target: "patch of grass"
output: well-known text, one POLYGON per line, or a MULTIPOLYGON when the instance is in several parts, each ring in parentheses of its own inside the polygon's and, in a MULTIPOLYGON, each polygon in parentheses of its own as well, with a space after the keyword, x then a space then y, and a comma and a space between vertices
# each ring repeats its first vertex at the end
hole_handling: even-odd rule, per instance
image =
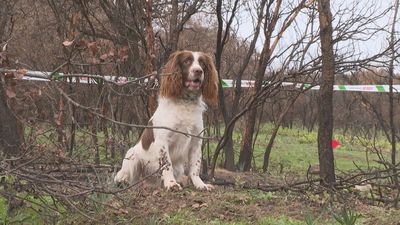
POLYGON ((267 192, 259 190, 251 189, 247 191, 248 195, 250 195, 252 199, 256 201, 256 200, 267 201, 272 201, 275 197, 273 192, 267 192))
POLYGON ((334 217, 336 221, 342 225, 355 225, 357 220, 362 216, 351 209, 343 207, 339 212, 337 212, 333 213, 333 217, 334 217))
POLYGON ((360 218, 360 224, 398 224, 400 220, 400 209, 389 209, 381 207, 374 206, 370 206, 366 209, 363 210, 367 212, 360 213, 362 214, 362 218, 360 218))
POLYGON ((288 217, 283 215, 284 216, 274 217, 268 217, 261 220, 259 222, 260 225, 303 225, 304 223, 305 222, 289 218, 288 217))
MULTIPOLYGON (((318 164, 317 135, 316 131, 311 132, 297 127, 290 128, 284 128, 280 127, 270 156, 269 165, 269 171, 275 174, 288 173, 293 173, 299 175, 305 175, 309 166, 318 164)), ((375 160, 379 160, 376 154, 370 152, 364 147, 365 143, 369 143, 372 141, 365 139, 342 135, 340 130, 336 130, 334 134, 334 138, 339 140, 342 145, 334 150, 335 162, 336 171, 349 171, 356 170, 358 166, 364 169, 368 167, 381 167, 375 160), (368 154, 369 166, 367 161, 366 154, 368 154)), ((264 152, 269 140, 273 125, 269 123, 261 125, 254 147, 253 156, 256 170, 262 170, 264 152)), ((236 161, 239 157, 240 143, 243 130, 236 129, 233 134, 235 155, 236 161)), ((383 149, 383 153, 388 156, 389 154, 389 144, 383 137, 379 137, 376 143, 377 147, 383 149)), ((212 142, 211 149, 215 149, 215 143, 212 142)), ((222 163, 223 155, 220 159, 220 163, 222 163)))
MULTIPOLYGON (((283 215, 278 217, 272 216, 268 216, 263 218, 256 222, 249 221, 244 218, 231 221, 228 221, 223 218, 224 217, 211 219, 200 219, 193 211, 179 209, 179 210, 175 212, 170 215, 164 215, 164 218, 160 221, 156 221, 155 224, 171 224, 193 225, 197 224, 200 225, 204 224, 217 225, 248 225, 252 224, 269 225, 300 225, 304 224, 303 222, 295 219, 292 219, 288 217, 283 215)), ((203 212, 198 212, 201 213, 203 212)))
POLYGON ((200 222, 200 221, 191 211, 183 209, 179 209, 179 210, 169 215, 164 215, 164 217, 162 220, 163 223, 168 224, 181 224, 183 225, 188 224, 186 225, 195 224, 199 224, 200 222))
POLYGON ((5 198, 1 196, 0 197, 0 224, 27 224, 38 225, 43 224, 43 218, 37 213, 38 207, 35 205, 28 205, 30 204, 23 206, 24 207, 14 209, 9 215, 8 210, 8 204, 5 198))

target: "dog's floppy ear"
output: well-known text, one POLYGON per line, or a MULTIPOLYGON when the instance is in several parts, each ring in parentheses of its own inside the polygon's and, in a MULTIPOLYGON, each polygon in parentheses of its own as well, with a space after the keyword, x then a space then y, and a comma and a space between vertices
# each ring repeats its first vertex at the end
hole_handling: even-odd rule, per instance
POLYGON ((218 84, 219 80, 218 78, 218 74, 212 59, 208 54, 203 53, 201 57, 203 61, 205 66, 204 75, 204 80, 202 92, 203 97, 207 104, 211 105, 212 106, 218 105, 218 84))
POLYGON ((179 55, 183 52, 179 51, 177 51, 170 55, 170 56, 162 71, 162 73, 160 79, 160 96, 167 98, 174 98, 180 96, 183 88, 182 73, 181 69, 179 65, 179 55))

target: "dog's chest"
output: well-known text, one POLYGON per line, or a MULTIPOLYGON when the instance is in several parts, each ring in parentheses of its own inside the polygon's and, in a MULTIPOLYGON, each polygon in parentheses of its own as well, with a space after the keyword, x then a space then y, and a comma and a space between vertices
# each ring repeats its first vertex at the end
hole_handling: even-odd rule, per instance
POLYGON ((184 134, 201 135, 203 128, 203 123, 202 114, 204 109, 200 106, 192 104, 171 104, 171 102, 161 102, 154 116, 153 120, 157 126, 161 126, 168 127, 176 131, 183 132, 181 133, 168 130, 163 130, 163 129, 156 131, 156 139, 158 137, 165 140, 168 144, 170 154, 172 162, 186 161, 188 157, 188 154, 193 145, 198 144, 198 138, 186 135, 184 134))
POLYGON ((164 126, 169 127, 178 131, 187 133, 194 134, 200 129, 201 130, 203 125, 202 116, 204 109, 201 105, 197 104, 186 104, 183 102, 178 103, 171 101, 160 102, 160 104, 154 116, 158 124, 164 126))

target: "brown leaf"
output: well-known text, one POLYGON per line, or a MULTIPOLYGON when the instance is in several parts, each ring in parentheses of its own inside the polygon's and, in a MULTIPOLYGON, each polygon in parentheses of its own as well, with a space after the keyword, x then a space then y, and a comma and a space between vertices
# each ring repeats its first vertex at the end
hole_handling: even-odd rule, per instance
POLYGON ((65 47, 67 47, 71 46, 74 42, 74 40, 70 41, 66 40, 62 43, 65 47))
POLYGON ((92 58, 92 60, 91 58, 92 64, 99 64, 101 61, 100 60, 96 58, 92 58))
POLYGON ((125 46, 121 48, 119 52, 119 57, 122 61, 126 61, 128 58, 128 52, 129 48, 126 46, 125 46))
POLYGON ((16 97, 16 94, 14 90, 10 88, 6 88, 5 93, 6 91, 6 95, 10 98, 12 98, 16 97))
POLYGON ((204 203, 199 206, 201 207, 208 207, 208 204, 206 203, 204 203))
POLYGON ((109 57, 109 55, 107 52, 106 54, 102 54, 100 57, 101 60, 104 61, 109 57))
POLYGON ((76 27, 78 24, 81 18, 80 13, 74 13, 72 17, 72 19, 71 23, 73 27, 76 27))
POLYGON ((25 75, 27 72, 27 70, 23 68, 19 68, 21 69, 18 69, 16 73, 14 75, 16 79, 22 79, 25 75))
POLYGON ((200 204, 196 203, 191 206, 193 207, 191 208, 196 209, 200 208, 200 204))
POLYGON ((88 50, 89 49, 92 53, 94 55, 96 55, 98 51, 97 43, 95 42, 91 42, 87 43, 88 50))
POLYGON ((55 113, 54 116, 54 121, 57 126, 61 126, 61 114, 55 113))
POLYGON ((122 214, 128 214, 128 210, 121 208, 117 210, 119 211, 116 213, 121 215, 122 214))

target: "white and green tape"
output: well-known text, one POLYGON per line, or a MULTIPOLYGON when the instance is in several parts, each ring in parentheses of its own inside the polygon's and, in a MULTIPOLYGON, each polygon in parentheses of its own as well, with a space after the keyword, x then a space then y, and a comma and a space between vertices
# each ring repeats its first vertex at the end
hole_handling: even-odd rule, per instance
MULTIPOLYGON (((333 90, 336 91, 344 91, 365 92, 389 92, 389 85, 334 85, 333 90)), ((297 83, 289 82, 282 82, 281 85, 284 86, 293 86, 297 88, 309 88, 312 90, 319 90, 321 86, 317 85, 313 86, 310 84, 297 83)), ((256 81, 252 80, 242 80, 241 83, 241 87, 244 87, 249 88, 254 87, 256 81)), ((225 80, 222 80, 222 87, 225 88, 229 88, 234 87, 235 82, 232 80, 223 79, 225 80)), ((393 92, 400 92, 400 85, 393 85, 393 92)))
MULTIPOLYGON (((24 70, 24 75, 21 79, 26 80, 47 81, 50 79, 57 80, 65 75, 72 77, 71 82, 77 82, 89 84, 94 84, 98 83, 98 79, 90 77, 100 77, 97 75, 93 75, 87 74, 87 77, 81 74, 79 77, 73 77, 75 75, 73 74, 53 73, 49 72, 36 71, 24 70)), ((336 91, 342 91, 365 92, 389 92, 389 85, 334 85, 333 90, 336 91)), ((123 84, 129 81, 133 81, 136 79, 131 77, 111 76, 101 76, 106 80, 112 81, 118 84, 123 84)), ((307 84, 288 82, 282 82, 281 85, 284 86, 293 86, 297 88, 309 88, 312 90, 319 90, 320 86, 316 85, 311 87, 311 84, 307 84)), ((235 86, 235 81, 228 79, 224 79, 220 82, 223 88, 231 88, 235 86)), ((241 87, 250 88, 255 86, 255 80, 241 80, 241 87)), ((0 68, 0 72, 13 73, 18 73, 18 70, 0 68)), ((400 85, 393 85, 393 92, 400 93, 400 85)), ((147 79, 141 81, 143 82, 147 82, 147 79)))

